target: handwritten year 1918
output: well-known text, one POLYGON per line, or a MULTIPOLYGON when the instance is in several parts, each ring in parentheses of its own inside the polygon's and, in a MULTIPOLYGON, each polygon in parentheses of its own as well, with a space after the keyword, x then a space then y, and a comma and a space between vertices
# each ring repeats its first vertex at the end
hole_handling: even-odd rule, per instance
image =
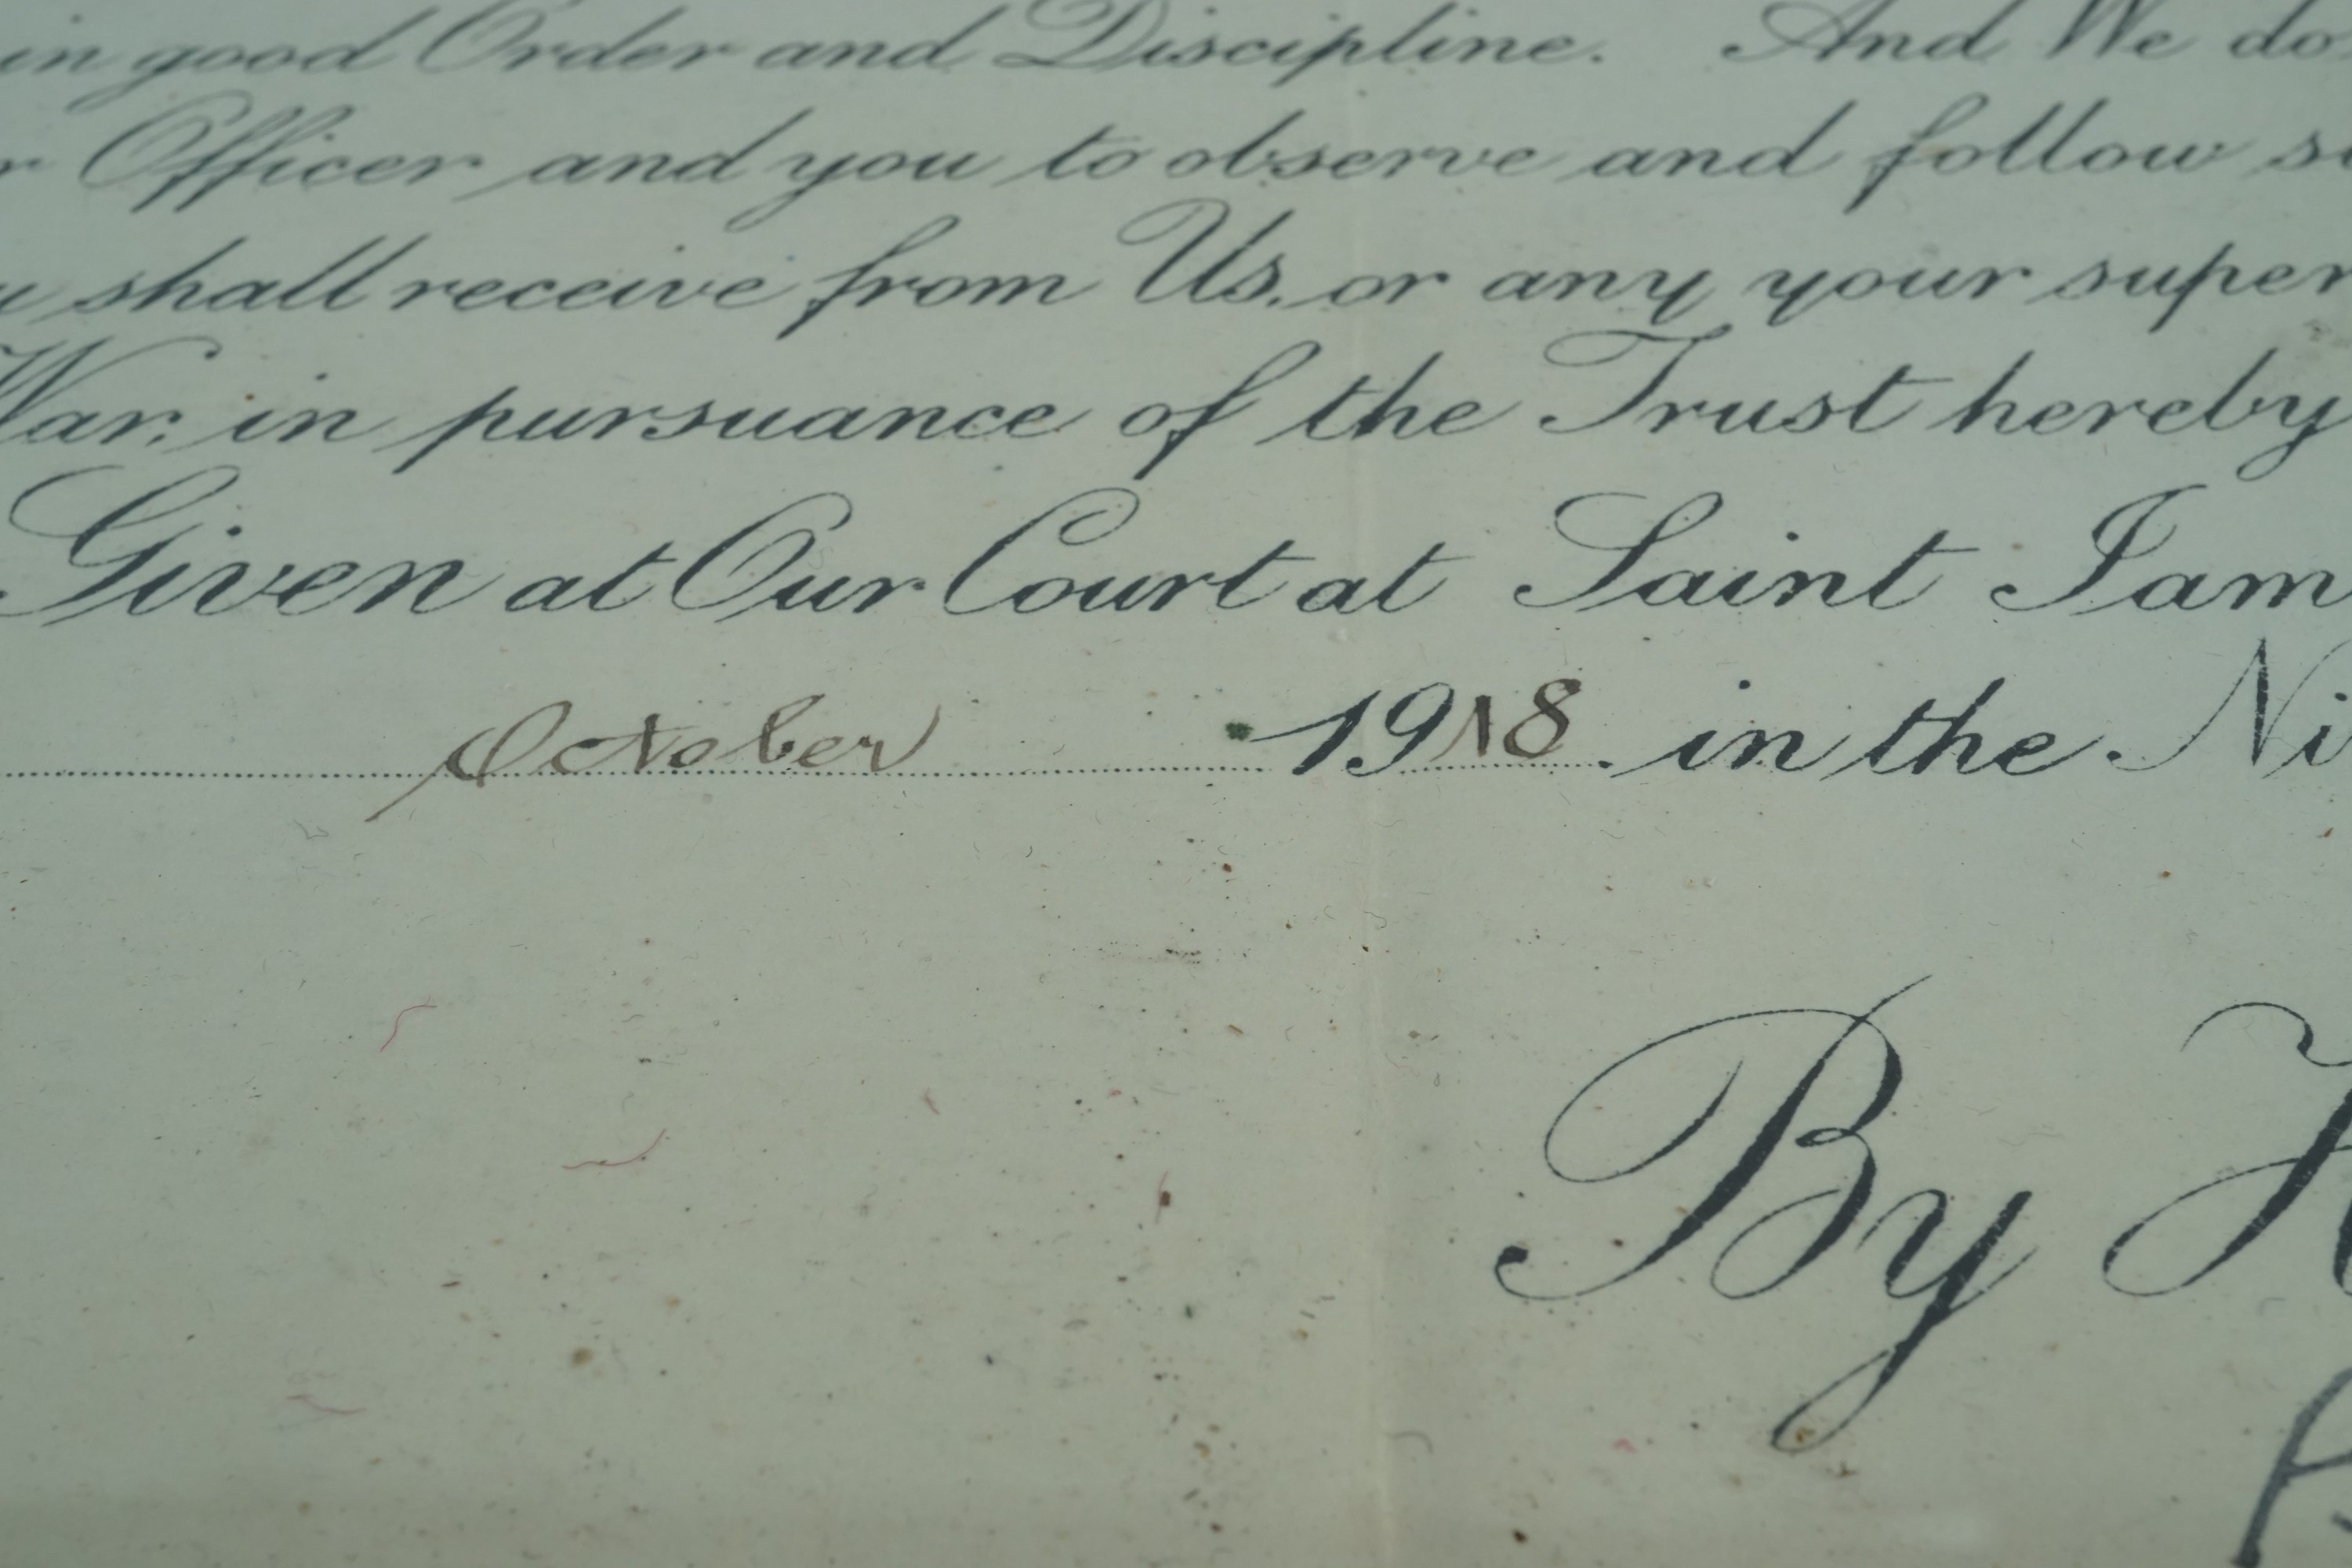
MULTIPOLYGON (((1373 767, 1360 752, 1346 759, 1344 771, 1357 776, 1372 776, 1395 767, 1440 733, 1456 708, 1457 692, 1452 685, 1439 680, 1404 693, 1389 703, 1381 722, 1387 737, 1397 743, 1387 760, 1373 767)), ((1538 685, 1532 696, 1533 710, 1499 731, 1500 749, 1510 758, 1531 761, 1549 755, 1564 742, 1571 722, 1560 705, 1581 690, 1580 680, 1559 677, 1538 685)), ((1286 730, 1252 738, 1258 742, 1279 741, 1328 729, 1329 733, 1290 771, 1296 775, 1310 773, 1345 748, 1385 693, 1376 689, 1340 711, 1286 730)), ((1475 757, 1485 759, 1497 738, 1492 696, 1481 693, 1471 698, 1471 710, 1444 746, 1426 760, 1433 763, 1454 752, 1465 740, 1472 740, 1475 757)))

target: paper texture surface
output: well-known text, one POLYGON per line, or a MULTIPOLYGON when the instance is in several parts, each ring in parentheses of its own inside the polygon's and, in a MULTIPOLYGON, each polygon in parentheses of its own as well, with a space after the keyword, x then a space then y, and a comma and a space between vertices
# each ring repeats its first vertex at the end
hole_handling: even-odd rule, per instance
POLYGON ((2346 940, 2352 5, 2343 0, 1871 0, 1859 4, 41 4, 0 17, 0 612, 6 1084, 0 1559, 28 1563, 2322 1563, 2351 1550, 2352 974, 2346 940))

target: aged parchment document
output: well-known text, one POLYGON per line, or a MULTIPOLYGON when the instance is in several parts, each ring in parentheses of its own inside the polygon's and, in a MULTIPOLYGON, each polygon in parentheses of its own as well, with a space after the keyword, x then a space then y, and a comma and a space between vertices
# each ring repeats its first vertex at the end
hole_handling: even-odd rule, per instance
POLYGON ((5 879, 0 1560, 32 1564, 2295 1564, 2352 1554, 2352 1000, 2341 762, 2352 736, 2352 0, 1358 0, 1348 5, 1176 0, 18 1, 0 15, 0 864, 5 879))

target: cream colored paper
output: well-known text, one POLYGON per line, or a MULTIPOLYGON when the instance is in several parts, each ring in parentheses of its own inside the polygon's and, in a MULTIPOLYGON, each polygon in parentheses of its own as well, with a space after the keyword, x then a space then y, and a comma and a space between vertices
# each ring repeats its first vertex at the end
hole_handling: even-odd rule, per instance
POLYGON ((2352 1053, 2338 763, 2346 744, 2352 8, 2341 0, 1871 0, 1858 5, 682 4, 41 4, 0 17, 0 568, 7 944, 0 1557, 25 1563, 2323 1563, 2352 1551, 2346 1140, 2352 1053))

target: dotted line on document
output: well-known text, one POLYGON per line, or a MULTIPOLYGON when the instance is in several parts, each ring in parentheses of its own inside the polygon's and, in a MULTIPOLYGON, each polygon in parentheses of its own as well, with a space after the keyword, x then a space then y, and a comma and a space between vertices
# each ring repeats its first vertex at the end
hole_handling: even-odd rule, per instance
MULTIPOLYGON (((683 778, 725 776, 800 776, 841 779, 976 779, 1160 773, 1213 773, 1268 774, 1280 769, 1234 765, 1154 765, 992 770, 888 772, 811 770, 781 763, 766 768, 655 768, 603 773, 585 770, 563 774, 546 770, 490 774, 491 782, 563 778, 683 778)), ((263 781, 419 780, 435 774, 383 771, 311 772, 237 772, 232 771, 59 769, 0 772, 0 780, 87 779, 153 779, 263 781)), ((1612 769, 1611 762, 1556 762, 1527 760, 1412 765, 1388 770, 1399 774, 1508 769, 1562 770, 1585 768, 1612 769)))
POLYGON ((426 775, 411 773, 373 772, 321 773, 286 772, 282 773, 146 770, 50 770, 43 771, 16 771, 0 773, 0 780, 129 778, 149 779, 278 780, 373 779, 392 780, 414 780, 426 775))
POLYGON ((1585 768, 1609 769, 1613 765, 1608 761, 1588 762, 1549 762, 1538 760, 1455 763, 1436 763, 1401 767, 1393 770, 1400 773, 1412 773, 1497 769, 1528 769, 1554 770, 1585 768))
MULTIPOLYGON (((1175 765, 971 771, 825 771, 800 768, 781 763, 773 767, 725 769, 695 768, 559 773, 549 771, 491 773, 490 783, 534 779, 686 778, 724 776, 793 776, 880 779, 969 779, 1156 773, 1268 773, 1269 768, 1224 765, 1175 765)), ((149 779, 300 781, 327 780, 417 780, 436 775, 414 773, 377 772, 259 772, 66 769, 0 772, 4 780, 68 779, 149 779)), ((472 784, 478 781, 467 777, 457 782, 472 784)))

